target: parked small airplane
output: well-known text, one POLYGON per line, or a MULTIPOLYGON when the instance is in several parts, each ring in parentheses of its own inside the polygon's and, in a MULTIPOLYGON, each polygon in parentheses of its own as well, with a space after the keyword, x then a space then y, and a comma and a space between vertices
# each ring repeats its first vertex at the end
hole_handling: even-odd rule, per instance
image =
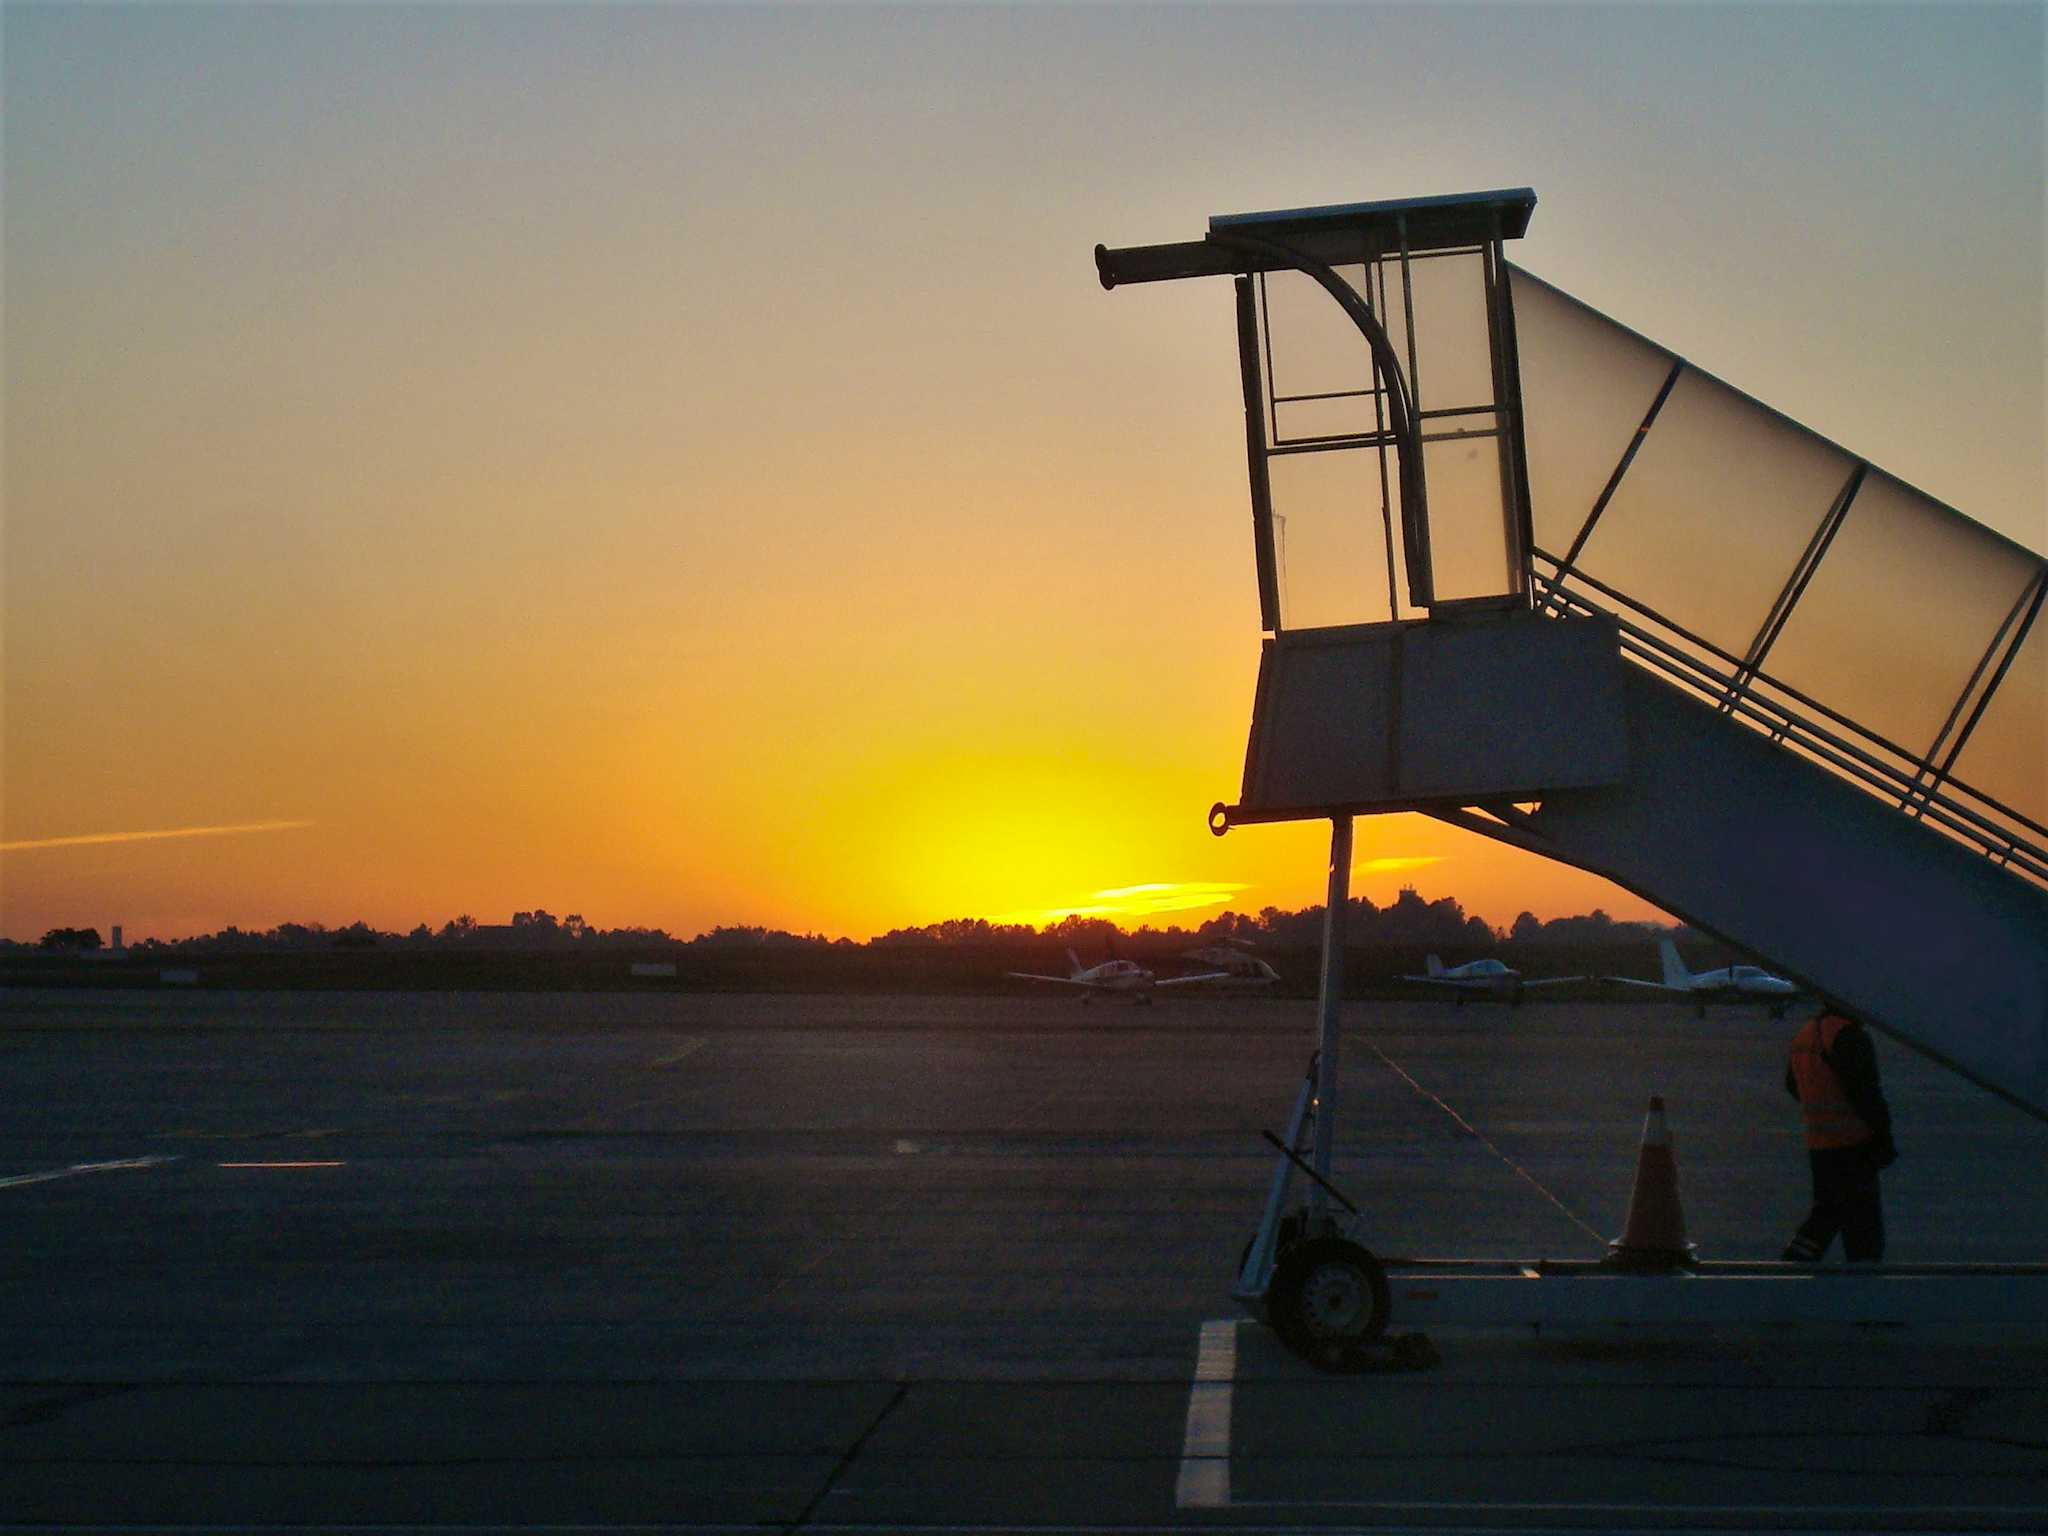
POLYGON ((1160 979, 1149 969, 1127 960, 1113 959, 1091 967, 1084 967, 1071 947, 1067 952, 1072 969, 1070 975, 1063 977, 1033 973, 1007 972, 1013 978, 1055 983, 1084 989, 1083 1002, 1091 993, 1100 992, 1129 996, 1137 1003, 1149 1003, 1154 989, 1229 980, 1229 972, 1216 972, 1160 979))
POLYGON ((1769 1006, 1772 1018, 1782 1017, 1801 990, 1796 984, 1750 965, 1738 965, 1697 973, 1688 971, 1673 941, 1666 939, 1658 941, 1664 977, 1661 983, 1614 975, 1601 980, 1693 998, 1698 1012, 1703 1014, 1708 1001, 1762 1001, 1769 1006))
POLYGON ((1426 956, 1427 975, 1401 975, 1398 980, 1439 988, 1454 993, 1456 1002, 1461 1006, 1467 995, 1481 995, 1518 1005, 1526 988, 1561 985, 1581 980, 1577 977, 1525 979, 1518 971, 1493 958, 1485 958, 1446 968, 1435 953, 1426 956))
POLYGON ((1225 991, 1253 990, 1272 986, 1281 979, 1270 963, 1246 953, 1232 943, 1218 943, 1184 952, 1181 958, 1220 969, 1221 974, 1199 978, 1209 981, 1212 990, 1225 991))

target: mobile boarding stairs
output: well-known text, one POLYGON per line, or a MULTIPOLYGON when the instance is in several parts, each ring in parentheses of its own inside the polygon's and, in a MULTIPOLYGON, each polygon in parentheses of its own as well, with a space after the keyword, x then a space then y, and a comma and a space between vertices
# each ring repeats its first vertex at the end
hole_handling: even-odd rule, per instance
POLYGON ((1212 218, 1202 240, 1095 251, 1103 286, 1214 276, 1232 278, 1263 648, 1239 802, 1211 810, 1212 831, 1260 821, 1328 819, 1332 830, 1317 1056, 1284 1140, 1266 1215, 1238 1275, 1237 1296, 1320 1364, 1351 1363, 1390 1321, 1907 1320, 2048 1316, 2044 1266, 1894 1266, 1827 1274, 1785 1265, 1676 1263, 1651 1276, 1599 1264, 1379 1263, 1329 1180, 1338 1108, 1344 923, 1355 816, 1411 810, 1602 875, 1739 948, 2031 1113, 2048 1119, 2048 758, 2048 561, 1885 474, 1504 259, 1536 204, 1527 189, 1212 218))

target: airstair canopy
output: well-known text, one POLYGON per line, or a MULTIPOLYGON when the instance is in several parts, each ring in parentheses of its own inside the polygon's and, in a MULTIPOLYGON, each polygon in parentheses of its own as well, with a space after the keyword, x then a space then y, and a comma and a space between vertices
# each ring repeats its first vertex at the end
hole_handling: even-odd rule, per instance
POLYGON ((1104 286, 1235 273, 1239 345, 1260 604, 1264 626, 1270 632, 1401 621, 1459 605, 1527 608, 1527 513, 1515 430, 1515 375, 1501 246, 1524 233, 1535 204, 1533 191, 1520 189, 1212 217, 1203 241, 1095 252, 1104 286))
POLYGON ((1210 234, 1258 234, 1336 265, 1408 250, 1411 255, 1441 250, 1478 247, 1499 239, 1521 238, 1537 203, 1532 189, 1517 189, 1216 216, 1209 219, 1210 234))

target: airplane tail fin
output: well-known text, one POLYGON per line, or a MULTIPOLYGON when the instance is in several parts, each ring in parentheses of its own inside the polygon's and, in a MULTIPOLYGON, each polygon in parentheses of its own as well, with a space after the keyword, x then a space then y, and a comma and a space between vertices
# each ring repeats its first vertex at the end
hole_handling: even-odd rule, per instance
POLYGON ((1667 938, 1659 941, 1659 950, 1662 961, 1664 985, 1670 988, 1683 990, 1690 988, 1692 977, 1682 960, 1673 941, 1667 938))
POLYGON ((1431 952, 1426 959, 1426 970, 1428 975, 1432 977, 1441 977, 1445 971, 1439 956, 1431 952))
POLYGON ((1079 976, 1085 969, 1074 949, 1070 947, 1066 949, 1066 954, 1070 962, 1072 976, 1079 976))

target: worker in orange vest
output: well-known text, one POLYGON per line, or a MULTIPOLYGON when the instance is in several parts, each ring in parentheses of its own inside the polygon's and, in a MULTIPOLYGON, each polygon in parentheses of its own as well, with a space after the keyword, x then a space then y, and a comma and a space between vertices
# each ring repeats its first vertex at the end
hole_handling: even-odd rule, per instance
POLYGON ((1868 1033, 1841 1005, 1828 999, 1792 1040, 1784 1085, 1801 1106, 1813 1185, 1813 1207, 1782 1255, 1785 1262, 1818 1263, 1839 1231, 1848 1261, 1881 1261, 1885 1242, 1878 1174, 1896 1160, 1889 1109, 1882 1092, 1874 1049, 1868 1033))

